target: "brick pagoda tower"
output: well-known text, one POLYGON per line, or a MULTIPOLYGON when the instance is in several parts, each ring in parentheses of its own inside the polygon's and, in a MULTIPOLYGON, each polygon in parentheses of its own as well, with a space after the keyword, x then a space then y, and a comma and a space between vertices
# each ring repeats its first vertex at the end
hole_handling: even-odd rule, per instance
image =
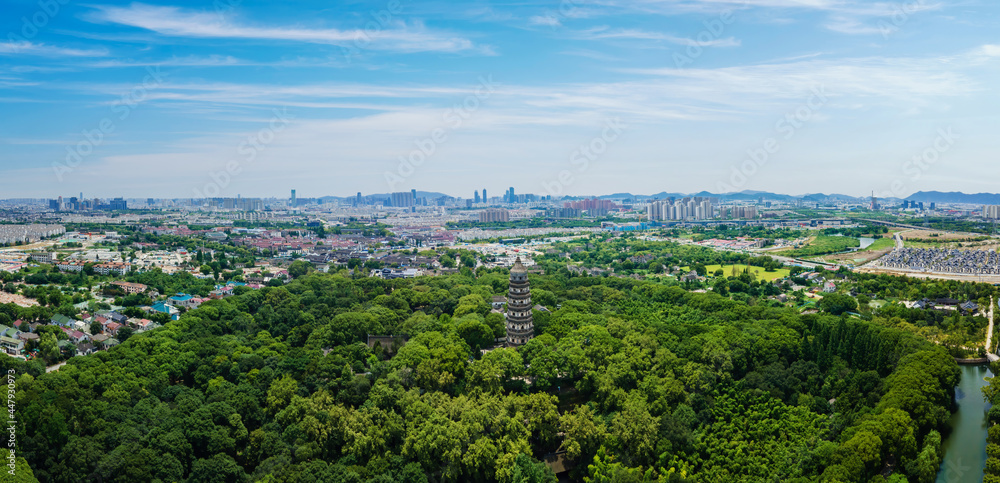
POLYGON ((510 272, 510 277, 506 319, 507 342, 508 346, 517 346, 525 344, 533 337, 533 330, 532 307, 529 283, 526 269, 518 256, 510 272))

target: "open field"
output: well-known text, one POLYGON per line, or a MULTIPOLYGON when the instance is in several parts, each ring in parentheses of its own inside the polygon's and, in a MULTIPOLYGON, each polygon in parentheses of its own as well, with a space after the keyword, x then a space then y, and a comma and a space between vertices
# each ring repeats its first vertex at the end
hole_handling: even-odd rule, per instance
POLYGON ((883 237, 878 239, 870 246, 855 252, 838 254, 816 257, 816 260, 828 263, 833 263, 850 264, 859 266, 880 258, 891 251, 895 247, 895 243, 891 233, 883 237))
POLYGON ((12 294, 5 292, 0 292, 0 304, 14 303, 15 304, 24 307, 28 307, 40 305, 37 301, 33 299, 27 298, 19 294, 12 294))
MULTIPOLYGON (((763 267, 749 266, 749 270, 756 274, 758 279, 767 281, 771 281, 789 276, 791 272, 787 269, 779 269, 773 272, 767 272, 763 267)), ((728 265, 724 266, 718 265, 710 265, 706 266, 707 272, 710 276, 716 271, 721 268, 727 277, 732 274, 733 267, 735 267, 737 275, 741 273, 748 267, 747 265, 738 264, 736 265, 728 265)))
POLYGON ((917 239, 951 241, 959 241, 969 239, 985 237, 981 234, 971 233, 951 232, 938 230, 907 230, 901 232, 900 236, 905 240, 917 239))
POLYGON ((891 236, 887 236, 882 238, 876 239, 874 243, 868 247, 858 251, 858 253, 876 251, 891 250, 895 245, 895 241, 891 236))
POLYGON ((915 229, 904 231, 900 233, 906 247, 920 248, 996 250, 1000 244, 1000 239, 992 238, 982 234, 936 230, 920 230, 915 229))

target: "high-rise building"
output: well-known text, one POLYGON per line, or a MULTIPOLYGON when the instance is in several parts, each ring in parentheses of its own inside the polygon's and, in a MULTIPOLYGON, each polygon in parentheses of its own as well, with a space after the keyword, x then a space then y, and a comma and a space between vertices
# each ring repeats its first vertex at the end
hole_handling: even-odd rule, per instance
POLYGON ((517 202, 517 198, 513 187, 509 187, 509 189, 507 193, 507 199, 508 203, 513 203, 517 202))
POLYGON ((479 213, 479 221, 484 223, 491 222, 509 222, 509 211, 501 208, 492 208, 484 210, 479 213))
POLYGON ((290 206, 294 208, 294 207, 298 206, 296 204, 296 191, 297 190, 293 189, 291 191, 290 206))
POLYGON ((528 342, 533 336, 533 327, 532 306, 530 294, 530 288, 526 269, 518 256, 510 272, 510 276, 506 318, 507 345, 519 346, 528 342))
POLYGON ((595 198, 590 199, 585 199, 580 201, 564 202, 564 208, 570 208, 587 211, 588 215, 593 216, 605 216, 611 211, 619 210, 621 206, 614 202, 609 200, 603 200, 595 198))
POLYGON ((395 192, 390 195, 390 200, 391 206, 396 207, 409 207, 414 206, 415 202, 414 196, 412 191, 410 192, 395 192))
POLYGON ((480 202, 480 196, 478 191, 474 191, 474 203, 479 204, 480 202))
POLYGON ((411 199, 413 200, 411 204, 408 206, 413 206, 416 204, 417 198, 417 193, 415 189, 411 189, 410 194, 411 192, 411 199))
MULTIPOLYGON (((647 219, 651 221, 676 220, 703 220, 710 219, 715 217, 715 204, 716 198, 712 198, 696 197, 692 198, 688 197, 680 200, 673 200, 655 201, 651 202, 647 210, 647 219)), ((725 209, 721 209, 724 216, 725 214, 725 209)))
POLYGON ((489 203, 487 195, 487 190, 484 188, 482 191, 482 202, 487 204, 489 203))
POLYGON ((731 207, 724 207, 720 209, 720 214, 723 219, 755 219, 758 215, 757 206, 733 206, 731 207))

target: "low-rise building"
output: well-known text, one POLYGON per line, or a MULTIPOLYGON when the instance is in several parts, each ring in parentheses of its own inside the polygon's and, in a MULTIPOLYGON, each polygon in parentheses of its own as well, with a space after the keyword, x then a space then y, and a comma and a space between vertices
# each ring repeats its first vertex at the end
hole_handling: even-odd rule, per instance
POLYGON ((500 295, 491 297, 491 304, 493 309, 502 309, 506 302, 506 298, 500 295))
POLYGON ((70 272, 79 272, 83 271, 85 264, 84 262, 74 261, 66 261, 64 262, 59 262, 55 264, 57 268, 61 271, 70 272))
POLYGON ((177 307, 182 307, 186 309, 193 309, 198 307, 205 300, 188 294, 179 293, 169 298, 166 302, 168 304, 177 307))
POLYGON ((131 294, 142 293, 146 291, 148 287, 144 284, 127 282, 121 281, 116 281, 111 284, 120 288, 127 294, 131 294))
POLYGON ((13 338, 5 336, 0 336, 0 345, 7 354, 12 355, 19 355, 24 351, 25 341, 19 338, 13 338))
POLYGON ((122 262, 108 262, 94 265, 93 268, 96 273, 103 275, 109 275, 114 274, 123 275, 129 272, 131 268, 131 264, 122 262))
POLYGON ((171 319, 175 320, 179 319, 179 310, 175 307, 164 302, 159 302, 148 308, 147 312, 158 312, 167 314, 171 319))
POLYGON ((57 254, 54 252, 41 251, 37 252, 32 252, 29 254, 29 258, 34 261, 41 263, 54 263, 57 259, 57 254))
POLYGON ((414 268, 398 269, 382 268, 384 269, 373 269, 370 275, 372 277, 387 279, 404 278, 412 278, 423 275, 422 271, 414 268))

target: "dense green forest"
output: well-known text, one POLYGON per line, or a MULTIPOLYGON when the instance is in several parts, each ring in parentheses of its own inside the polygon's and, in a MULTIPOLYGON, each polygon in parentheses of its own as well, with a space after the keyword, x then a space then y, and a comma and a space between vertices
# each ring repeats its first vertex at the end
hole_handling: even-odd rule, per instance
MULTIPOLYGON (((981 389, 984 398, 991 406, 987 414, 987 445, 986 449, 987 459, 984 470, 983 483, 1000 483, 1000 423, 1000 402, 1000 380, 995 377, 987 377, 988 384, 981 389)), ((992 374, 1000 373, 1000 363, 992 362, 989 367, 992 374)))
POLYGON ((932 482, 939 466, 941 436, 950 415, 959 369, 945 350, 904 331, 867 321, 739 302, 716 294, 693 294, 678 287, 620 278, 572 277, 564 272, 531 276, 533 299, 553 312, 535 312, 536 336, 527 346, 484 351, 503 333, 503 320, 486 301, 507 289, 507 272, 480 270, 477 279, 466 275, 387 280, 310 273, 282 287, 266 288, 207 303, 159 329, 134 336, 112 350, 70 360, 60 371, 44 374, 41 365, 3 358, 4 369, 16 369, 19 451, 40 481, 349 482, 556 481, 542 461, 548 453, 565 452, 572 480, 602 482, 855 481, 932 482), (367 347, 366 334, 395 334, 407 338, 405 345, 367 347))

